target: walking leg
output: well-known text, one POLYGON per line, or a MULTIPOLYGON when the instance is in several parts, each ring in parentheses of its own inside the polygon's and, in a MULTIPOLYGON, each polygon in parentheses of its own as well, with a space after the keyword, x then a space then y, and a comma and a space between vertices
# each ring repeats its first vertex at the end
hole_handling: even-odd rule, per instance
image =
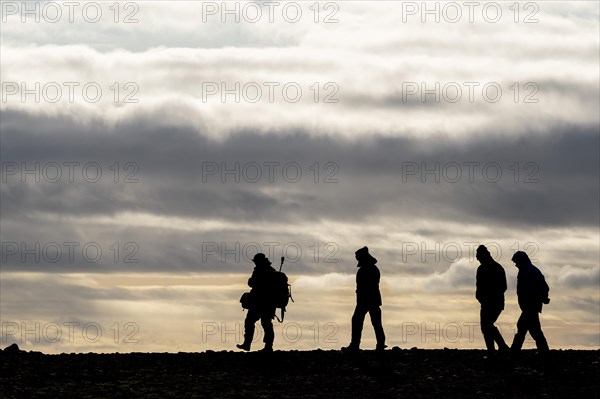
POLYGON ((272 320, 272 314, 268 311, 261 315, 261 324, 263 328, 264 332, 264 337, 263 341, 265 344, 265 348, 272 348, 274 340, 274 332, 272 320))
POLYGON ((367 310, 365 307, 357 304, 354 313, 352 317, 352 337, 350 346, 358 348, 360 345, 364 320, 367 310))
POLYGON ((369 311, 372 325, 373 325, 376 337, 377 343, 377 349, 382 350, 386 347, 385 342, 385 335, 384 330, 382 324, 382 314, 380 306, 373 306, 369 311))
POLYGON ((513 342, 510 348, 515 351, 520 351, 524 342, 525 338, 528 328, 528 322, 526 312, 522 312, 522 313, 518 320, 517 325, 517 331, 514 337, 513 342))
POLYGON ((531 315, 530 329, 529 330, 532 337, 535 340, 538 351, 545 352, 549 350, 548 344, 541 328, 541 324, 539 318, 539 313, 535 312, 536 313, 531 315))
POLYGON ((260 314, 253 309, 249 309, 245 319, 244 326, 244 340, 243 344, 236 345, 238 348, 244 350, 249 351, 251 346, 255 330, 255 325, 256 321, 260 318, 260 314))

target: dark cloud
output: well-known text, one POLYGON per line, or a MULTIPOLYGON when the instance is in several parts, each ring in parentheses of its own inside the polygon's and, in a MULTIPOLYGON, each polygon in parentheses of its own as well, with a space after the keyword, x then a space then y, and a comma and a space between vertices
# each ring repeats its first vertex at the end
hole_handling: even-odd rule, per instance
MULTIPOLYGON (((598 137, 595 126, 558 126, 551 132, 524 131, 507 137, 503 132, 491 132, 468 139, 430 139, 378 137, 355 139, 315 137, 304 131, 268 132, 243 131, 216 141, 191 128, 163 124, 157 116, 127 121, 112 127, 102 123, 77 123, 67 118, 43 117, 3 110, 1 153, 4 174, 12 166, 32 168, 57 163, 62 166, 63 177, 56 184, 28 173, 24 184, 19 173, 6 176, 0 190, 2 221, 0 236, 3 243, 14 243, 2 265, 5 270, 67 271, 86 272, 158 271, 187 272, 191 271, 246 272, 250 266, 248 260, 256 250, 268 251, 272 242, 271 259, 285 255, 297 274, 347 271, 355 249, 334 229, 323 230, 329 223, 345 223, 352 226, 369 225, 385 219, 398 221, 394 231, 383 229, 356 237, 368 243, 385 241, 389 234, 404 232, 428 241, 474 241, 459 231, 449 231, 445 223, 472 223, 515 232, 515 241, 519 241, 520 229, 590 227, 598 226, 598 137), (86 180, 82 176, 82 166, 94 162, 102 168, 102 177, 94 184, 95 168, 90 168, 86 180), (210 167, 234 169, 237 163, 241 174, 203 174, 210 167), (129 223, 121 220, 125 215, 147 215, 161 219, 144 226, 144 216, 129 223), (182 220, 197 223, 209 221, 218 223, 201 229, 177 226, 182 220), (39 242, 41 259, 21 253, 22 242, 29 251, 39 242), (47 244, 57 243, 63 252, 59 260, 49 262, 56 252, 52 245, 43 253, 47 244), (65 162, 78 162, 71 183, 65 162), (75 259, 69 259, 66 242, 76 242, 75 259), (248 167, 244 176, 244 165, 259 165, 263 175, 255 184, 256 167, 248 167), (272 183, 269 179, 269 162, 279 162, 273 169, 272 183), (96 243, 102 252, 101 259, 94 262, 96 243), (82 254, 85 244, 93 244, 86 259, 82 254), (300 232, 288 227, 296 225, 304 227, 300 232), (297 167, 303 172, 298 182, 291 182, 298 178, 297 167), (462 176, 457 179, 456 166, 460 167, 462 176), (123 183, 128 176, 138 182, 123 183), (115 182, 115 161, 119 171, 115 182), (495 182, 498 169, 503 175, 495 182), (283 165, 291 166, 283 175, 283 165), (285 232, 273 226, 286 226, 285 232), (314 224, 314 232, 306 229, 314 224)), ((401 242, 378 251, 385 272, 422 276, 446 271, 454 258, 453 253, 435 262, 419 262, 419 253, 404 260, 401 242)))
MULTIPOLYGON (((241 132, 217 142, 188 127, 161 126, 159 119, 133 121, 115 126, 79 124, 63 119, 46 118, 5 111, 2 115, 2 160, 5 171, 8 163, 25 163, 31 169, 36 161, 43 167, 51 162, 80 162, 74 172, 81 174, 82 165, 96 161, 104 173, 98 183, 88 183, 79 175, 74 183, 67 182, 67 168, 63 166, 63 177, 59 183, 42 182, 34 184, 32 175, 27 176, 28 185, 21 183, 18 176, 8 176, 1 193, 4 218, 20 218, 35 212, 62 215, 113 215, 119 212, 143 212, 157 215, 244 221, 323 220, 357 221, 382 216, 432 219, 527 226, 594 226, 598 224, 598 134, 596 126, 557 126, 550 132, 525 131, 508 137, 502 132, 488 132, 467 140, 374 137, 369 139, 347 140, 312 136, 305 132, 241 132), (273 183, 268 182, 269 162, 279 162, 273 169, 273 183), (114 171, 109 167, 119 162, 119 183, 114 182, 114 171), (226 169, 233 169, 239 164, 240 175, 218 173, 226 169), (127 184, 121 182, 129 173, 140 182, 127 184), (256 164, 261 168, 262 177, 255 184, 256 164), (297 183, 290 182, 297 178, 298 166, 303 174, 297 183), (319 168, 319 176, 314 175, 315 162, 319 168), (205 174, 215 167, 219 170, 214 174, 205 174), (338 183, 323 183, 328 178, 338 183)), ((90 171, 93 180, 96 171, 93 167, 90 171)))

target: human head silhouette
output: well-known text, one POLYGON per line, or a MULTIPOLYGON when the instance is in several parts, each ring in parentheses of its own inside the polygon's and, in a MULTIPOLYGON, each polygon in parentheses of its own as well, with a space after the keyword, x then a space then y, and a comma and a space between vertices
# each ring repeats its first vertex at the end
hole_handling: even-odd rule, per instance
POLYGON ((253 257, 252 262, 254 262, 256 266, 269 265, 271 265, 271 263, 266 256, 262 253, 258 253, 253 257))
POLYGON ((375 264, 377 261, 374 257, 369 254, 369 250, 367 246, 364 246, 355 252, 355 258, 359 263, 358 267, 362 264, 375 264))
POLYGON ((491 259, 491 255, 486 246, 480 244, 476 251, 476 259, 481 262, 487 260, 491 259))
POLYGON ((515 252, 515 253, 511 259, 515 264, 518 267, 522 267, 520 266, 531 264, 531 261, 526 253, 522 251, 515 252))

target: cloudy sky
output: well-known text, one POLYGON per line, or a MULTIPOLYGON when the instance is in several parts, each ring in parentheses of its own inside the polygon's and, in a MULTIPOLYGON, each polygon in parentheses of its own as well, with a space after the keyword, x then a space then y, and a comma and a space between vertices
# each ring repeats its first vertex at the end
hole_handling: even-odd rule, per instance
MULTIPOLYGON (((228 2, 172 1, 119 2, 2 2, 1 34, 1 253, 0 290, 1 348, 15 341, 24 348, 48 352, 196 351, 233 348, 240 340, 244 314, 238 302, 253 266, 249 258, 261 250, 278 266, 281 255, 295 294, 283 325, 276 324, 276 347, 283 349, 338 348, 349 343, 349 325, 354 303, 355 250, 367 244, 382 271, 383 317, 389 346, 433 348, 483 348, 474 293, 477 245, 485 243, 507 272, 506 309, 498 321, 504 336, 510 342, 519 313, 515 290, 517 271, 510 259, 515 250, 525 250, 548 279, 551 301, 540 317, 551 348, 600 348, 599 189, 599 7, 597 2, 482 2, 469 6, 462 2, 365 2, 228 2)), ((364 347, 374 346, 374 333, 366 321, 364 347)))

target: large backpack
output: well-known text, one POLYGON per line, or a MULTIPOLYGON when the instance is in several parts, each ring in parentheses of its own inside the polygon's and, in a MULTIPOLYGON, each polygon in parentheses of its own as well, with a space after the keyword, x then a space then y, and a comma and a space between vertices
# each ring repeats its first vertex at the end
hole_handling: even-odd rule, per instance
POLYGON ((281 309, 281 319, 275 316, 279 322, 283 322, 286 309, 290 299, 294 302, 291 291, 291 286, 288 282, 288 278, 286 274, 280 271, 278 271, 271 273, 271 280, 270 284, 271 290, 271 302, 275 307, 281 309))

